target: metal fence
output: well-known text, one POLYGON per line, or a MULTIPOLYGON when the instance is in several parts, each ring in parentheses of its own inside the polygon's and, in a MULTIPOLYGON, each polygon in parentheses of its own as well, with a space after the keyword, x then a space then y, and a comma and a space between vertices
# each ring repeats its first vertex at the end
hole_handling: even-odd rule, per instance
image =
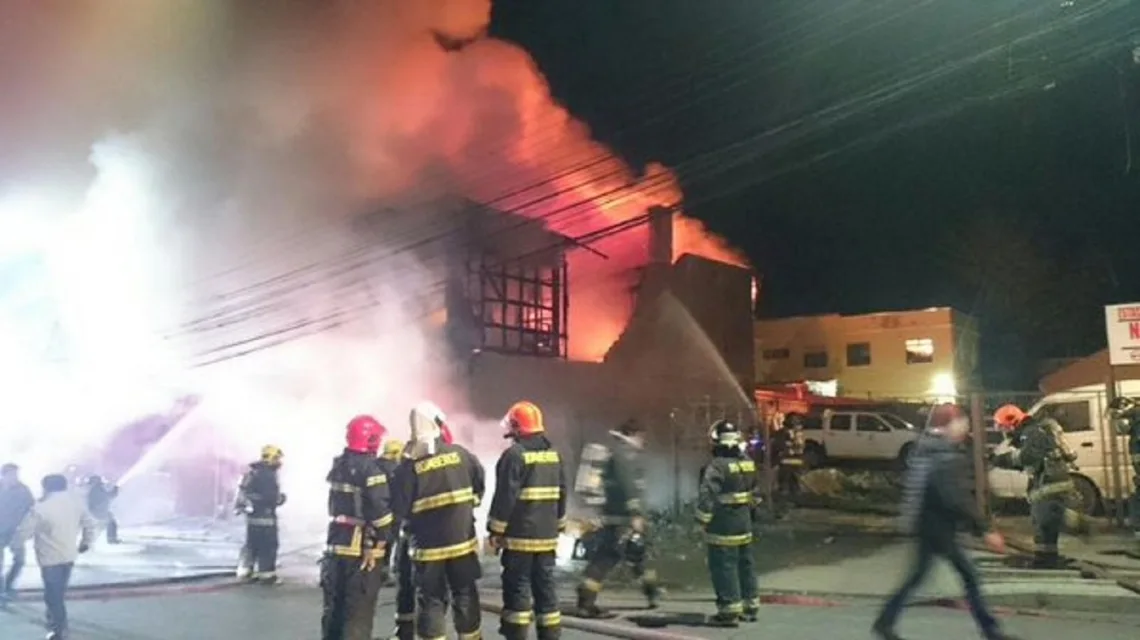
MULTIPOLYGON (((972 452, 975 470, 976 490, 980 508, 988 511, 995 502, 1025 500, 1028 477, 1020 471, 996 469, 989 463, 989 453, 1003 446, 1008 436, 994 425, 993 416, 998 407, 1009 404, 1056 419, 1064 429, 1066 442, 1077 456, 1073 477, 1086 509, 1122 521, 1124 506, 1132 490, 1132 470, 1125 437, 1117 435, 1106 415, 1108 399, 1104 391, 1072 391, 1045 396, 1039 392, 991 391, 953 397, 954 402, 969 412, 974 432, 972 452)), ((770 442, 771 423, 763 408, 704 398, 676 405, 669 411, 669 428, 658 438, 654 449, 657 471, 649 480, 658 495, 657 506, 677 510, 696 497, 699 469, 708 459, 707 427, 718 418, 734 420, 751 435, 770 442)), ((893 399, 883 401, 874 410, 895 413, 920 429, 925 429, 932 403, 903 402, 893 399)), ((761 460, 765 485, 771 489, 772 460, 766 454, 761 460)))

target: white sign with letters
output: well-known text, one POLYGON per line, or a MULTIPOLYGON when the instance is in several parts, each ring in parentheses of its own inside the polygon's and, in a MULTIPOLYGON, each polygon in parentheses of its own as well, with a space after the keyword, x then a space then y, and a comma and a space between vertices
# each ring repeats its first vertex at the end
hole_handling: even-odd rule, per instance
POLYGON ((1105 307, 1109 356, 1111 365, 1119 365, 1140 364, 1140 303, 1110 305, 1105 307))

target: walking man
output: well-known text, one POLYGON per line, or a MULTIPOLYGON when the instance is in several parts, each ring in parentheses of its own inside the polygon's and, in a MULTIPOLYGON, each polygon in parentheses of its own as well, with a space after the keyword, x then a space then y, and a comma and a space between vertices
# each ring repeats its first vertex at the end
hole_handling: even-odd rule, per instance
POLYGON ((7 463, 0 470, 0 576, 3 580, 0 584, 0 606, 15 597, 15 584, 25 564, 25 543, 16 539, 17 528, 34 505, 34 498, 30 489, 19 480, 17 464, 7 463), (11 553, 12 559, 8 573, 4 574, 4 556, 6 551, 11 553))
POLYGON ((962 581, 970 611, 985 640, 1014 640, 1004 633, 984 602, 976 569, 956 538, 956 532, 961 524, 975 535, 984 537, 986 544, 997 553, 1004 553, 1004 540, 1000 533, 990 530, 987 523, 977 511, 970 491, 969 460, 962 445, 969 433, 969 423, 959 407, 947 404, 935 408, 932 412, 929 432, 920 437, 907 478, 902 510, 903 528, 917 539, 917 552, 908 576, 895 594, 888 599, 871 629, 881 640, 903 640, 895 631, 897 621, 909 597, 924 581, 936 558, 943 558, 950 562, 962 581))
POLYGON ((95 525, 81 497, 69 492, 67 480, 63 475, 53 474, 44 477, 42 484, 44 495, 22 522, 16 535, 19 541, 32 540, 44 587, 43 594, 47 615, 48 640, 64 640, 69 632, 65 599, 73 567, 78 556, 88 550, 95 537, 95 525))
POLYGON ((629 564, 635 576, 639 578, 649 608, 657 608, 661 593, 655 570, 647 568, 647 529, 645 515, 644 426, 636 420, 628 420, 610 434, 613 440, 601 472, 604 500, 601 510, 603 528, 599 533, 598 545, 584 572, 577 590, 577 616, 588 618, 612 617, 596 604, 605 579, 615 567, 624 561, 629 564))

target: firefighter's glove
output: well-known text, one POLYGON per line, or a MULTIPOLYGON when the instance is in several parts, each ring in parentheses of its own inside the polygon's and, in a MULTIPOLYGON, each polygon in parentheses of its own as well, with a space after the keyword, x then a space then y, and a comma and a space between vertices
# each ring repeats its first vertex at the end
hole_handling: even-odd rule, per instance
POLYGON ((362 559, 361 568, 363 572, 370 572, 376 567, 383 554, 384 547, 382 544, 377 546, 372 550, 366 551, 362 559))
POLYGON ((489 553, 493 555, 499 555, 505 547, 505 539, 499 535, 490 535, 487 539, 486 544, 489 553))

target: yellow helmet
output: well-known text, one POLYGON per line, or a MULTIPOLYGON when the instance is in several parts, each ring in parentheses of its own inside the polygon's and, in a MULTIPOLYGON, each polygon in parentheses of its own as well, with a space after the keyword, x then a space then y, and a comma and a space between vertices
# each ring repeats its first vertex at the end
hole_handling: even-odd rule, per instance
POLYGON ((399 459, 405 447, 405 443, 399 440, 393 439, 389 439, 384 442, 382 453, 382 457, 389 459, 399 459))
POLYGON ((264 445, 261 450, 261 460, 266 463, 274 465, 279 465, 281 462, 283 457, 283 453, 281 449, 274 445, 264 445))

